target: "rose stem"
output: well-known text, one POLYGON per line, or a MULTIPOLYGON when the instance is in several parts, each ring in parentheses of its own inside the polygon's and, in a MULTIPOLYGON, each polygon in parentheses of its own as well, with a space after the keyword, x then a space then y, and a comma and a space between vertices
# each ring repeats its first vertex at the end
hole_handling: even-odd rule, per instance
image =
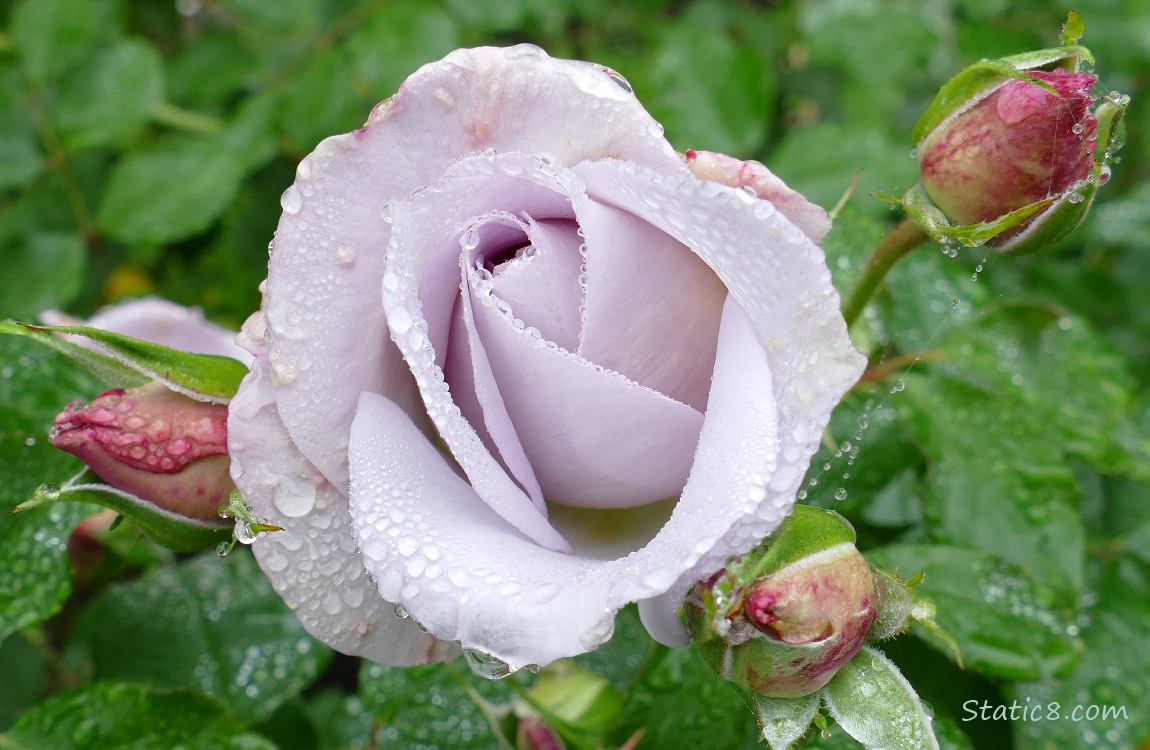
POLYGON ((869 258, 861 276, 843 305, 842 313, 849 328, 853 324, 890 269, 895 263, 928 240, 928 236, 908 219, 904 220, 881 239, 869 258))

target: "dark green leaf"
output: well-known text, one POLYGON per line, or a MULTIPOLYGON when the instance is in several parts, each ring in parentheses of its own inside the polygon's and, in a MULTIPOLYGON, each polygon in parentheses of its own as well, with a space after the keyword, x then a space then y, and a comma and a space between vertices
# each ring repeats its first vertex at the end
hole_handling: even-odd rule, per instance
POLYGON ((109 177, 97 215, 99 227, 110 236, 127 243, 159 243, 182 239, 207 229, 226 208, 236 193, 242 173, 242 164, 216 140, 174 137, 160 141, 145 150, 133 151, 120 161, 109 177))
MULTIPOLYGON (((25 234, 4 238, 0 228, 0 266, 6 269, 20 269, 20 273, 0 273, 0 316, 31 318, 47 308, 63 306, 72 301, 80 291, 87 265, 86 248, 83 240, 77 233, 33 230, 25 234)), ((19 205, 8 209, 5 214, 22 210, 19 205)), ((7 216, 0 216, 0 223, 4 222, 7 216)))
POLYGON ((926 516, 932 536, 941 542, 980 549, 1021 567, 1036 579, 1056 591, 1061 605, 1070 606, 1084 587, 1084 527, 1077 510, 1079 490, 1055 442, 1040 421, 1023 408, 947 377, 907 377, 906 396, 914 407, 916 431, 930 458, 925 501, 926 516))
POLYGON ((140 40, 128 38, 102 50, 82 68, 78 74, 65 79, 53 107, 52 119, 61 132, 66 148, 73 149, 120 144, 134 134, 147 120, 154 109, 164 100, 164 82, 162 62, 158 52, 149 44, 140 40))
POLYGON ((401 2, 390 2, 379 7, 348 37, 347 45, 358 72, 368 83, 367 98, 381 100, 393 94, 406 77, 422 65, 440 58, 459 46, 459 28, 455 21, 441 9, 429 3, 406 0, 401 2))
POLYGON ((241 723, 226 713, 223 707, 205 696, 188 691, 166 693, 131 684, 99 683, 50 699, 23 716, 7 734, 0 737, 0 747, 13 750, 56 750, 64 748, 83 748, 87 750, 170 750, 179 747, 231 750, 276 750, 272 744, 258 735, 246 731, 241 723))
POLYGON ((663 659, 645 674, 641 682, 632 688, 616 740, 621 743, 639 729, 644 729, 644 739, 641 747, 662 750, 695 750, 701 747, 727 748, 737 745, 754 725, 754 713, 739 690, 716 675, 695 647, 665 651, 663 659))
POLYGON ((20 56, 21 65, 30 77, 39 81, 50 79, 76 62, 96 37, 102 15, 100 6, 92 0, 23 0, 13 8, 11 24, 12 42, 20 56))
POLYGON ((666 127, 668 139, 679 149, 698 148, 749 158, 760 147, 767 132, 768 97, 774 87, 768 70, 751 50, 735 45, 726 35, 694 23, 686 22, 666 28, 660 35, 660 42, 648 69, 638 67, 633 74, 627 70, 619 72, 633 77, 653 115, 666 127))
MULTIPOLYGON (((924 580, 916 590, 918 594, 934 601, 937 608, 936 622, 958 643, 965 667, 985 674, 1008 679, 1030 679, 1066 673, 1076 662, 1080 649, 1068 632, 1070 618, 1063 612, 1056 611, 1052 595, 1022 571, 994 556, 972 550, 940 545, 892 545, 865 553, 871 563, 905 578, 924 572, 924 580)), ((950 645, 917 624, 911 631, 948 656, 952 656, 950 645)))
POLYGON ((312 682, 331 655, 328 649, 310 638, 294 615, 273 590, 251 556, 241 547, 222 561, 210 553, 173 566, 155 569, 133 582, 110 586, 87 607, 77 628, 76 640, 90 654, 96 679, 137 681, 160 688, 196 688, 224 702, 238 715, 251 722, 260 721, 312 682))
POLYGON ((1083 318, 1043 307, 1015 306, 999 309, 949 333, 943 341, 947 363, 953 365, 953 372, 971 383, 993 388, 994 396, 1017 403, 1043 424, 1047 440, 1071 455, 1082 458, 1102 470, 1145 476, 1150 470, 1150 457, 1136 436, 1128 416, 1135 384, 1121 356, 1083 318))
POLYGON ((1097 747, 1112 750, 1141 750, 1150 739, 1150 713, 1145 709, 1150 703, 1146 678, 1150 668, 1150 564, 1133 556, 1124 555, 1106 566, 1097 605, 1087 611, 1082 621, 1086 648, 1081 664, 1066 680, 1019 684, 1010 694, 1022 705, 1040 707, 1041 720, 1014 723, 1015 746, 1021 750, 1047 750, 1051 748, 1097 747))
POLYGON ((321 140, 331 135, 348 132, 361 126, 366 120, 373 105, 379 100, 391 95, 392 91, 383 92, 377 97, 370 97, 357 89, 356 63, 349 50, 340 47, 322 51, 311 58, 307 67, 293 78, 291 94, 283 99, 280 117, 280 128, 296 152, 303 154, 311 152, 321 140))
MULTIPOLYGON (((49 652, 44 644, 33 643, 32 638, 18 632, 0 640, 0 674, 4 675, 4 689, 0 691, 0 733, 4 732, 19 716, 38 701, 48 688, 50 675, 49 652)), ((0 740, 1 748, 4 740, 0 740)))
POLYGON ((401 669, 366 662, 360 674, 360 695, 368 711, 374 715, 377 728, 376 741, 379 747, 400 747, 429 746, 463 750, 505 747, 505 742, 500 742, 495 717, 510 701, 510 689, 504 682, 490 682, 474 676, 460 660, 452 663, 401 669))
POLYGON ((0 639, 15 630, 40 621, 55 613, 72 589, 66 548, 69 534, 82 517, 94 509, 79 505, 55 504, 15 516, 6 515, 8 510, 31 495, 40 483, 61 481, 79 469, 79 463, 72 457, 51 447, 46 436, 56 414, 70 401, 101 391, 104 386, 58 355, 30 341, 12 336, 0 336, 0 515, 0 625, 0 639))

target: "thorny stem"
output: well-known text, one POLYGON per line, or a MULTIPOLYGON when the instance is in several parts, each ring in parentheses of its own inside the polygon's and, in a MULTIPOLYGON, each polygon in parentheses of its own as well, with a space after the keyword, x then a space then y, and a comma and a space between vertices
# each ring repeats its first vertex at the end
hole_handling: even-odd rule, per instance
POLYGON ((861 276, 843 305, 842 314, 849 328, 855 322, 891 267, 909 253, 928 240, 928 236, 912 222, 905 218, 900 224, 882 238, 872 253, 861 276))

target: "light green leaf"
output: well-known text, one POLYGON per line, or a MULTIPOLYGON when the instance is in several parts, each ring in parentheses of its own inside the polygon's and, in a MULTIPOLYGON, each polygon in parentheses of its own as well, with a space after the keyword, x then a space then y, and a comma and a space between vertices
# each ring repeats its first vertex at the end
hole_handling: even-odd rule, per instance
POLYGON ((293 613, 284 604, 242 546, 221 560, 211 552, 173 566, 154 569, 135 581, 108 587, 84 610, 73 639, 90 655, 96 679, 135 681, 161 688, 195 688, 215 697, 251 723, 259 721, 310 684, 330 658, 330 650, 309 637, 293 613))
POLYGON ((822 698, 830 714, 845 731, 861 743, 866 750, 938 750, 939 746, 933 730, 932 723, 915 691, 891 661, 880 652, 870 647, 866 647, 841 668, 822 691, 822 698))
POLYGON ((228 714, 222 706, 203 695, 187 691, 164 693, 138 685, 115 683, 97 683, 51 698, 25 714, 10 731, 0 737, 0 748, 7 750, 30 750, 44 748, 84 748, 88 750, 171 750, 178 747, 230 750, 276 750, 273 744, 258 735, 245 731, 244 725, 228 714))
POLYGON ((120 334, 83 326, 35 326, 23 324, 35 331, 63 333, 85 336, 103 347, 115 358, 127 367, 195 400, 225 404, 235 393, 248 370, 242 363, 225 356, 187 353, 157 344, 136 339, 120 334))
MULTIPOLYGON (((42 331, 31 328, 16 321, 6 320, 0 322, 0 334, 14 335, 28 338, 66 357, 96 378, 106 387, 132 387, 146 384, 151 378, 132 369, 112 358, 73 343, 61 337, 42 331)), ((88 394, 86 398, 90 398, 96 394, 88 394)))
POLYGON ((771 750, 786 750, 805 734, 818 712, 820 698, 818 692, 799 698, 775 698, 754 694, 752 698, 762 734, 771 750))
POLYGON ((138 525, 150 536, 165 547, 180 552, 191 552, 215 547, 232 537, 232 525, 226 522, 210 523, 182 516, 160 508, 155 504, 113 487, 97 483, 69 483, 62 486, 42 485, 31 498, 13 510, 23 512, 42 505, 58 501, 88 503, 111 509, 138 525))

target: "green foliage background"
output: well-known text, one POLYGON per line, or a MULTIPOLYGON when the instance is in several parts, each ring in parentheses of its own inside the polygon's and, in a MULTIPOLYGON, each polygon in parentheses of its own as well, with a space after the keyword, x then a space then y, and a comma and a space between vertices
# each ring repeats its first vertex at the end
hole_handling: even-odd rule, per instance
MULTIPOLYGON (((1131 94, 1126 147, 1086 224, 1057 247, 1022 259, 970 250, 953 259, 929 246, 897 266, 854 334, 878 366, 835 414, 829 446, 813 462, 805 501, 837 508, 855 522, 868 557, 905 575, 926 570, 924 588, 962 649, 967 669, 958 670, 944 644, 925 630, 883 645, 931 705, 944 748, 1146 748, 1150 736, 1150 386, 1150 187, 1148 165, 1150 6, 1140 0, 823 0, 800 2, 545 0, 21 0, 0 3, 0 317, 30 319, 51 306, 82 316, 121 298, 151 293, 203 309, 233 329, 258 305, 267 249, 295 164, 325 136, 353 129, 418 66, 460 46, 532 41, 555 55, 594 60, 621 71, 679 149, 703 148, 761 160, 810 198, 830 208, 862 174, 826 245, 837 286, 846 291, 875 241, 898 218, 869 192, 901 193, 917 177, 908 132, 941 82, 973 60, 1051 46, 1070 7, 1084 17, 1102 91, 1131 94), (968 720, 966 702, 1061 706, 1061 721, 968 720), (1124 719, 1070 720, 1075 705, 1124 707, 1124 719)), ((69 536, 87 509, 56 504, 0 520, 0 748, 232 748, 507 747, 514 745, 513 706, 547 673, 487 684, 458 663, 406 671, 361 664, 311 640, 267 585, 242 547, 226 559, 172 557, 125 523, 96 548, 69 536)), ((617 747, 642 729, 640 748, 756 748, 756 727, 745 698, 710 674, 695 653, 654 646, 626 610, 610 643, 575 663, 597 677, 598 703, 564 728, 570 747, 617 747)), ((46 445, 45 430, 64 403, 96 394, 104 386, 29 340, 0 336, 0 508, 11 507, 79 466, 46 445)), ((835 731, 808 737, 803 748, 855 748, 854 742, 835 731)))

